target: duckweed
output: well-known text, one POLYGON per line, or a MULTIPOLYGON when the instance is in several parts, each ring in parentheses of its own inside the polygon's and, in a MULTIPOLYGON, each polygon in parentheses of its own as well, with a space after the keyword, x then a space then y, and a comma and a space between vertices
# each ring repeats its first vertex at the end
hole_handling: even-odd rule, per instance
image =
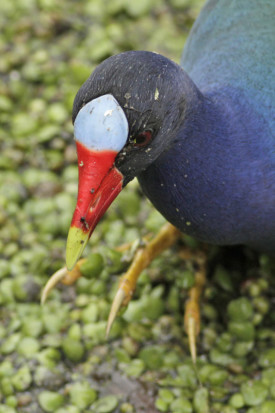
POLYGON ((275 348, 272 348, 265 351, 261 354, 259 359, 259 363, 261 367, 268 367, 275 366, 275 348))
MULTIPOLYGON (((136 180, 128 184, 96 229, 84 254, 89 259, 80 266, 83 276, 72 286, 57 285, 42 309, 39 303, 41 289, 51 274, 64 266, 66 238, 76 200, 78 172, 71 119, 72 102, 78 89, 99 62, 110 55, 129 49, 153 50, 179 61, 184 41, 203 0, 106 1, 86 0, 82 2, 43 0, 0 1, 0 93, 0 170, 0 298, 1 312, 0 335, 0 413, 34 412, 79 413, 83 411, 125 413, 144 411, 162 411, 172 413, 241 413, 272 413, 275 409, 275 336, 274 331, 275 313, 271 303, 274 295, 274 261, 271 257, 248 250, 239 258, 232 251, 208 246, 209 276, 203 296, 201 330, 198 340, 197 376, 190 359, 187 341, 183 326, 183 311, 189 288, 194 284, 194 261, 179 259, 177 252, 181 245, 167 251, 143 272, 128 308, 120 313, 107 340, 105 336, 106 322, 119 278, 128 266, 137 243, 148 231, 155 234, 166 220, 144 199, 136 180), (115 250, 118 245, 135 242, 124 252, 115 250)), ((200 248, 199 242, 184 235, 181 243, 195 251, 200 248)))
POLYGON ((66 337, 62 342, 62 348, 66 357, 70 360, 74 362, 78 362, 79 361, 83 358, 85 350, 83 344, 78 340, 73 339, 69 337, 66 337))
POLYGON ((178 397, 180 398, 176 398, 170 405, 170 408, 172 413, 192 413, 193 411, 192 405, 189 400, 183 397, 178 397))
POLYGON ((244 405, 244 399, 242 394, 240 393, 236 393, 230 398, 229 402, 231 406, 238 409, 238 408, 242 408, 244 405))
POLYGON ((114 411, 118 404, 118 399, 117 397, 113 395, 108 395, 110 396, 106 396, 99 399, 94 403, 93 402, 92 408, 95 413, 110 413, 114 411))
POLYGON ((258 381, 248 381, 250 382, 243 383, 241 387, 241 393, 244 399, 245 404, 251 406, 255 406, 260 404, 264 401, 268 394, 268 390, 266 386, 262 383, 258 381))
POLYGON ((28 366, 24 366, 20 368, 19 368, 15 374, 12 378, 12 384, 17 391, 23 391, 27 390, 30 386, 32 382, 32 377, 31 372, 28 366))
POLYGON ((56 412, 56 411, 64 402, 64 398, 61 394, 54 392, 46 391, 42 391, 38 396, 38 400, 40 405, 44 411, 49 412, 56 412))
POLYGON ((84 277, 89 278, 99 277, 104 267, 104 263, 102 255, 97 253, 96 253, 89 255, 88 259, 80 266, 80 268, 81 272, 84 277))
POLYGON ((40 345, 39 341, 34 338, 29 337, 25 337, 18 343, 17 348, 18 353, 26 357, 26 358, 30 358, 33 357, 34 354, 37 353, 40 347, 40 345))
POLYGON ((228 315, 231 320, 235 322, 242 322, 253 319, 252 318, 253 312, 253 308, 251 303, 247 298, 244 297, 234 300, 231 301, 228 306, 228 315))
POLYGON ((209 413, 209 394, 207 389, 202 387, 202 388, 199 389, 195 391, 194 396, 194 408, 196 413, 209 413))
POLYGON ((97 392, 90 386, 88 382, 76 382, 69 387, 69 394, 71 402, 74 405, 81 409, 84 409, 93 403, 97 398, 97 392))

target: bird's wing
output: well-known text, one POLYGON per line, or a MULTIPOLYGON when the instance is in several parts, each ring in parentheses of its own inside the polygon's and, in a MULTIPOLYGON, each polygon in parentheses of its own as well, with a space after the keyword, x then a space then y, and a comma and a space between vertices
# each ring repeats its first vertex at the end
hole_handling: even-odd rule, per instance
MULTIPOLYGON (((194 25, 184 50, 181 63, 183 67, 190 75, 201 90, 209 90, 228 86, 244 90, 247 98, 257 107, 257 111, 264 117, 271 131, 275 129, 275 113, 274 109, 275 93, 275 0, 208 0, 205 5, 199 17, 194 25)), ((274 142, 275 137, 273 133, 274 142)))

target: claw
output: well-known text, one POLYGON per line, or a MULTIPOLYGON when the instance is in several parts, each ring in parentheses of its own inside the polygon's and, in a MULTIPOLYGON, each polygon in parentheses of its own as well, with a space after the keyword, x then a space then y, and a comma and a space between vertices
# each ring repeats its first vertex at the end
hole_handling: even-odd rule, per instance
POLYGON ((196 322, 194 318, 190 318, 188 322, 188 332, 189 346, 192 360, 194 365, 196 364, 197 349, 196 346, 196 322))
POLYGON ((199 267, 195 275, 195 282, 194 286, 190 289, 189 294, 189 300, 187 301, 185 309, 184 324, 185 329, 188 336, 189 347, 191 355, 192 360, 194 365, 196 364, 196 358, 197 354, 196 347, 196 338, 200 331, 200 308, 199 304, 201 295, 206 281, 206 274, 205 263, 206 259, 205 255, 201 252, 200 254, 197 254, 196 261, 199 267))
POLYGON ((41 304, 43 305, 47 299, 51 290, 60 282, 62 281, 63 284, 68 285, 74 284, 76 280, 82 276, 80 268, 81 266, 86 260, 84 257, 83 259, 79 260, 73 270, 69 271, 66 267, 64 267, 60 269, 51 276, 47 283, 42 292, 41 299, 41 304))
POLYGON ((197 307, 193 301, 189 300, 186 304, 184 324, 187 335, 188 336, 189 348, 191 355, 192 360, 194 365, 196 364, 196 358, 197 354, 196 347, 196 338, 199 332, 200 328, 200 316, 199 307, 195 309, 194 307, 197 307))
POLYGON ((113 301, 111 309, 109 315, 107 323, 106 332, 106 338, 109 336, 110 330, 115 319, 119 310, 123 304, 124 301, 126 297, 126 295, 125 291, 121 288, 119 288, 113 301))
POLYGON ((45 303, 50 292, 67 274, 67 272, 68 272, 66 267, 63 267, 53 274, 49 280, 47 282, 42 292, 41 299, 41 305, 43 305, 45 303))

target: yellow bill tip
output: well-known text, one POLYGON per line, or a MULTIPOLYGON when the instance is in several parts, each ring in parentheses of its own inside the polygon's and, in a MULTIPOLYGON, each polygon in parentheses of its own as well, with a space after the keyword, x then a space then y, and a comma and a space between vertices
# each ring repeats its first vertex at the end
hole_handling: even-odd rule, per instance
POLYGON ((67 240, 66 253, 66 265, 68 270, 71 271, 81 256, 89 239, 89 234, 88 232, 84 232, 81 228, 78 228, 74 226, 72 226, 69 231, 67 240))

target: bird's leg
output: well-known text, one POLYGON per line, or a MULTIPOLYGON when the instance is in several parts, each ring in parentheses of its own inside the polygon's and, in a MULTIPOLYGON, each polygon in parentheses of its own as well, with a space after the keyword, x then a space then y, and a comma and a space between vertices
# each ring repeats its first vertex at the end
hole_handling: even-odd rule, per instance
MULTIPOLYGON (((107 324, 106 335, 108 335, 114 320, 120 308, 128 304, 134 292, 138 278, 141 273, 151 262, 155 258, 166 249, 173 245, 180 236, 180 231, 167 222, 161 229, 157 235, 149 242, 147 237, 143 239, 144 243, 139 243, 132 262, 127 272, 121 278, 118 290, 113 301, 107 324)), ((200 318, 199 301, 205 281, 206 272, 205 267, 206 257, 204 253, 200 251, 195 252, 185 247, 180 253, 180 257, 185 260, 192 259, 196 262, 195 284, 189 291, 189 298, 186 303, 184 321, 184 326, 188 337, 190 350, 192 358, 195 364, 196 358, 196 338, 200 329, 200 318)), ((68 271, 66 267, 61 268, 49 279, 43 291, 41 300, 42 304, 46 301, 47 297, 56 284, 60 282, 66 285, 71 285, 82 276, 81 270, 81 266, 86 260, 85 258, 78 261, 75 267, 72 271, 68 271)), ((130 248, 133 244, 126 244, 116 248, 122 252, 130 248)))
MULTIPOLYGON (((173 245, 180 236, 180 231, 167 222, 161 229, 155 238, 147 242, 148 237, 143 237, 143 243, 139 243, 137 246, 132 263, 125 275, 121 278, 119 288, 113 302, 108 321, 107 334, 108 334, 112 324, 120 307, 128 304, 134 292, 137 280, 142 270, 148 266, 153 259, 163 251, 173 245)), ((78 261, 73 270, 69 271, 64 267, 59 270, 51 276, 43 290, 41 298, 41 303, 44 304, 51 290, 60 282, 66 285, 71 285, 79 278, 82 276, 81 270, 81 266, 86 260, 85 258, 78 261)), ((116 249, 120 251, 124 251, 130 248, 134 244, 124 244, 116 249)))
MULTIPOLYGON (((60 282, 65 285, 72 285, 82 276, 81 267, 87 260, 87 258, 83 258, 78 261, 72 271, 68 271, 67 267, 63 267, 57 271, 50 277, 45 286, 42 292, 41 297, 41 304, 43 305, 46 301, 51 291, 60 282)), ((135 252, 139 247, 141 243, 140 240, 135 240, 134 242, 126 243, 119 246, 114 249, 120 252, 124 252, 131 249, 131 257, 134 256, 135 252)), ((142 240, 142 242, 146 242, 150 235, 147 234, 142 240)))
POLYGON ((153 259, 176 242, 180 235, 180 231, 167 222, 161 229, 157 235, 149 242, 138 249, 128 270, 121 278, 118 290, 113 301, 107 324, 106 335, 108 336, 109 333, 114 320, 119 310, 122 306, 126 306, 131 299, 136 286, 137 280, 143 269, 144 269, 150 264, 153 259))
MULTIPOLYGON (((166 249, 173 245, 179 237, 180 233, 175 227, 170 224, 166 224, 161 229, 155 238, 142 247, 138 249, 131 265, 126 273, 122 276, 117 293, 113 301, 107 324, 106 335, 108 335, 114 320, 120 308, 127 305, 131 299, 136 286, 137 280, 142 270, 148 266, 153 259, 166 249)), ((200 330, 200 307, 199 302, 206 280, 206 255, 202 250, 196 251, 187 248, 183 248, 180 253, 180 257, 184 260, 192 260, 195 264, 195 282, 193 287, 191 287, 188 293, 189 297, 185 306, 184 323, 184 327, 188 337, 190 351, 192 359, 195 365, 196 359, 196 339, 200 330)))
POLYGON ((196 363, 196 337, 198 336, 200 329, 200 307, 199 303, 200 299, 204 286, 206 282, 206 255, 201 251, 195 253, 187 249, 183 249, 180 254, 181 258, 185 260, 190 258, 194 260, 196 265, 195 276, 195 282, 193 287, 191 287, 188 293, 189 297, 185 304, 184 325, 185 330, 188 336, 189 346, 190 351, 192 359, 194 364, 196 363))

